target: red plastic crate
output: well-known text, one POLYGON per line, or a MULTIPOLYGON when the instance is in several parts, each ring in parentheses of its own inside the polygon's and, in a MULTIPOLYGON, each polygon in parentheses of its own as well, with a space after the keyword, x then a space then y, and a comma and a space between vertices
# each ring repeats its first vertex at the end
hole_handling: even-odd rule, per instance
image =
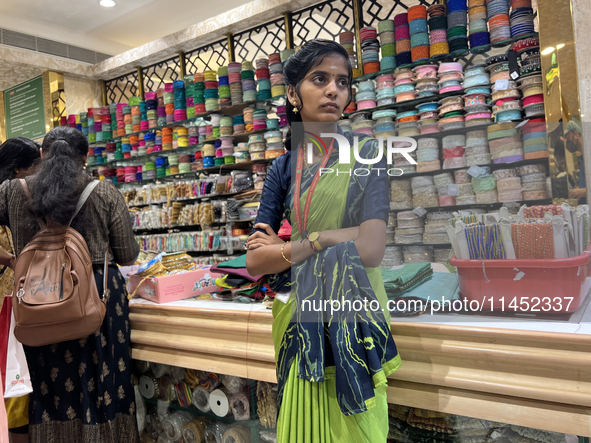
POLYGON ((565 259, 491 260, 480 260, 458 259, 454 256, 450 260, 451 265, 457 267, 461 297, 466 300, 471 311, 475 311, 477 306, 483 313, 488 311, 523 313, 571 313, 578 309, 586 296, 589 286, 586 282, 591 276, 591 246, 580 256, 565 259))

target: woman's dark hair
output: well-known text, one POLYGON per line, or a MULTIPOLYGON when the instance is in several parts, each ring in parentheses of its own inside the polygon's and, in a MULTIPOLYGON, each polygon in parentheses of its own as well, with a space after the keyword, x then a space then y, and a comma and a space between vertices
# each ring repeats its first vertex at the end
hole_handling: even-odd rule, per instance
POLYGON ((26 169, 34 165, 40 158, 40 145, 37 143, 25 137, 16 137, 6 140, 0 147, 0 184, 7 180, 13 180, 16 176, 16 170, 22 169, 26 169))
POLYGON ((85 160, 89 150, 88 141, 81 131, 67 126, 61 126, 50 131, 45 137, 42 144, 43 158, 40 167, 32 178, 31 185, 32 200, 29 208, 37 218, 45 219, 49 217, 54 222, 61 225, 67 225, 74 211, 81 193, 86 184, 90 181, 90 177, 84 173, 85 160))
MULTIPOLYGON (((301 107, 305 106, 299 95, 300 84, 309 71, 321 64, 326 57, 335 54, 343 56, 347 62, 348 76, 349 102, 352 98, 352 86, 353 74, 347 50, 341 45, 333 41, 321 39, 316 39, 305 43, 301 48, 289 57, 284 66, 284 77, 286 86, 293 86, 296 94, 300 99, 301 107)), ((287 99, 286 106, 286 112, 288 121, 290 126, 285 145, 287 150, 291 150, 292 146, 297 146, 300 140, 296 140, 296 135, 291 132, 291 124, 297 122, 302 122, 301 113, 294 113, 294 105, 287 99)))

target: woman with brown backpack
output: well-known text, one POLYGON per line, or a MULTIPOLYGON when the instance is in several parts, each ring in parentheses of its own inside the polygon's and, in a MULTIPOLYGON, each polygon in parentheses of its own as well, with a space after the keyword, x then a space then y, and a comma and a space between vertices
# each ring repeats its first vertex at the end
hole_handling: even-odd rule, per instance
MULTIPOLYGON (((126 204, 121 194, 110 182, 102 181, 81 200, 81 196, 92 179, 84 171, 88 155, 88 143, 81 131, 68 127, 58 127, 47 133, 42 145, 42 161, 35 175, 26 179, 26 187, 16 179, 0 185, 0 225, 10 226, 17 258, 39 232, 43 223, 58 230, 69 226, 82 236, 87 246, 98 294, 104 295, 106 313, 99 329, 94 334, 41 346, 24 346, 34 391, 30 396, 29 423, 30 443, 40 443, 50 441, 57 443, 93 441, 134 443, 139 441, 135 411, 135 397, 131 379, 130 332, 127 293, 124 281, 116 265, 134 264, 140 249, 134 238, 126 204), (108 261, 105 274, 105 253, 108 261), (79 202, 84 202, 81 208, 77 208, 79 202)), ((71 286, 78 284, 79 278, 72 266, 62 263, 62 282, 69 281, 71 286)), ((65 284, 55 283, 53 287, 63 297, 65 284)), ((69 334, 68 323, 63 322, 64 335, 69 334)), ((48 263, 49 273, 55 264, 48 263)), ((17 275, 20 261, 16 259, 17 275)))

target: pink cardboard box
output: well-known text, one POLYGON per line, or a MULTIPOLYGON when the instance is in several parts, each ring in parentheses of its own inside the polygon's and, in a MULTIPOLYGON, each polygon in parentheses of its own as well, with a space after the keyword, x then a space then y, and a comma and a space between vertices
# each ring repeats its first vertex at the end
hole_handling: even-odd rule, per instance
MULTIPOLYGON (((155 278, 146 279, 141 285, 137 293, 141 297, 159 303, 165 303, 189 298, 217 291, 218 287, 215 284, 215 279, 221 277, 222 274, 210 271, 210 266, 202 266, 196 270, 185 273, 155 278)), ((136 275, 132 275, 129 280, 130 292, 133 292, 144 278, 136 275)))

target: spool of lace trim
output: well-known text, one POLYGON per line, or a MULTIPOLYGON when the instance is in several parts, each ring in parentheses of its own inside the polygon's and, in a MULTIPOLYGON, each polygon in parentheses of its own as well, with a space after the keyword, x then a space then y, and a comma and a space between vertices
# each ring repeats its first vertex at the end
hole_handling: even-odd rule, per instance
POLYGON ((437 188, 433 185, 427 185, 429 186, 425 186, 414 188, 413 187, 413 192, 412 190, 413 195, 428 193, 433 193, 433 194, 437 192, 437 188))
POLYGON ((402 262, 403 259, 402 254, 401 247, 397 246, 386 246, 384 254, 384 259, 393 260, 397 261, 402 262))
POLYGON ((441 169, 441 164, 440 160, 435 160, 437 161, 425 162, 419 162, 416 166, 416 172, 420 173, 436 171, 441 169))
POLYGON ((246 380, 242 378, 228 375, 223 375, 221 379, 222 383, 231 395, 239 392, 246 388, 247 384, 248 384, 246 380))
POLYGON ((477 194, 486 192, 491 191, 496 189, 496 181, 492 175, 481 177, 472 179, 472 185, 474 193, 477 194))
POLYGON ((405 236, 417 234, 423 234, 424 232, 424 227, 420 226, 422 227, 401 228, 396 228, 395 231, 395 235, 398 236, 405 236))
POLYGON ((439 159, 439 151, 436 149, 423 149, 425 150, 417 151, 417 161, 420 162, 427 162, 434 161, 439 159))
POLYGON ((205 413, 209 412, 211 409, 209 402, 210 392, 206 389, 198 385, 193 391, 192 403, 196 408, 205 413))
POLYGON ((531 174, 526 174, 521 176, 521 179, 522 183, 523 183, 539 182, 544 181, 545 183, 546 177, 545 173, 529 173, 531 174))
POLYGON ((413 177, 411 180, 411 187, 413 190, 417 188, 434 185, 433 177, 429 176, 420 176, 418 177, 413 177))
POLYGON ((438 211, 436 212, 429 212, 426 217, 427 221, 438 220, 451 220, 453 216, 452 212, 446 211, 438 211))
POLYGON ((423 243, 426 244, 449 244, 450 242, 449 237, 447 233, 442 233, 436 234, 438 233, 434 234, 424 234, 423 237, 423 243))
POLYGON ((495 153, 494 152, 493 154, 491 150, 491 156, 493 160, 505 158, 517 157, 518 156, 523 156, 523 149, 519 148, 518 149, 508 150, 495 153))
POLYGON ((495 190, 479 193, 476 194, 476 203, 479 204, 488 204, 497 203, 498 201, 497 191, 495 190))
POLYGON ((404 165, 400 166, 397 166, 395 167, 403 171, 403 173, 407 174, 417 172, 416 169, 416 165, 404 165))
POLYGON ((473 130, 466 133, 466 147, 470 147, 482 145, 488 145, 487 130, 473 130))
POLYGON ((497 181, 497 189, 500 193, 500 191, 516 190, 521 190, 521 179, 518 177, 512 177, 508 178, 505 178, 497 181))
POLYGON ((449 172, 444 173, 438 174, 433 176, 433 180, 436 187, 441 187, 446 186, 452 184, 454 184, 454 180, 452 174, 449 172))
POLYGON ((443 169, 452 169, 465 167, 467 166, 466 164, 465 157, 461 156, 463 157, 457 157, 447 158, 443 160, 442 170, 443 169))
POLYGON ((421 227, 425 224, 422 218, 416 218, 414 219, 398 219, 397 222, 397 227, 400 228, 410 228, 421 227))
POLYGON ((438 150, 439 146, 439 140, 436 138, 423 138, 418 140, 417 145, 417 150, 421 150, 432 149, 438 150))
POLYGON ((186 424, 182 431, 184 443, 202 443, 205 439, 205 429, 207 425, 207 421, 200 417, 199 417, 186 424))
POLYGON ((390 204, 390 210, 397 210, 412 209, 413 205, 412 201, 408 200, 410 201, 401 201, 403 202, 391 201, 390 204))
POLYGON ((230 429, 229 425, 217 422, 210 425, 205 429, 205 441, 208 443, 223 443, 223 437, 225 433, 230 429))
POLYGON ((239 421, 246 420, 250 420, 250 401, 248 395, 244 391, 240 391, 229 398, 230 407, 235 420, 239 421))
POLYGON ((417 194, 413 196, 413 204, 414 208, 420 207, 424 208, 437 207, 439 206, 439 200, 438 196, 434 193, 425 193, 421 194, 417 194))
POLYGON ((456 197, 454 196, 440 196, 439 199, 439 205, 442 206, 455 206, 456 204, 456 197))
POLYGON ((467 174, 467 169, 463 169, 463 170, 454 171, 454 180, 456 184, 459 184, 470 183, 471 179, 471 175, 467 174))
POLYGON ((420 217, 413 211, 406 211, 402 212, 399 212, 397 216, 398 220, 410 220, 419 219, 420 217))
POLYGON ((459 185, 459 196, 464 196, 473 195, 474 193, 472 183, 463 183, 459 185))
POLYGON ((153 362, 151 366, 152 372, 155 378, 160 378, 164 376, 165 374, 169 373, 172 368, 172 366, 164 364, 154 363, 153 362))
POLYGON ((437 248, 439 249, 434 249, 433 257, 435 262, 446 263, 448 261, 452 254, 452 249, 448 248, 437 248))
POLYGON ((517 175, 516 170, 514 169, 500 169, 493 172, 494 177, 497 181, 508 178, 516 177, 517 175))
POLYGON ((180 440, 182 437, 182 432, 185 425, 189 423, 191 419, 190 414, 186 414, 177 412, 172 414, 163 420, 162 425, 164 432, 171 440, 176 441, 180 440))
POLYGON ((407 201, 412 199, 412 194, 410 190, 405 190, 401 191, 391 191, 390 200, 398 202, 407 201))
POLYGON ((465 153, 466 156, 479 155, 486 154, 490 154, 488 147, 488 146, 477 145, 479 146, 469 147, 471 148, 466 148, 465 153))
POLYGON ((388 220, 388 227, 396 227, 397 225, 396 213, 389 213, 388 220))
POLYGON ((547 182, 543 182, 539 181, 541 182, 534 182, 526 183, 522 184, 522 191, 546 191, 547 189, 547 182))
POLYGON ((425 235, 426 234, 447 233, 447 229, 448 223, 444 221, 445 222, 439 223, 429 223, 425 224, 424 231, 425 235))
POLYGON ((391 244, 395 242, 395 229, 397 228, 387 228, 386 233, 386 244, 391 244))
POLYGON ((423 234, 416 234, 414 235, 408 235, 410 236, 402 235, 396 235, 395 237, 395 241, 393 241, 397 244, 409 244, 418 243, 422 242, 423 234))
POLYGON ((491 155, 489 154, 480 154, 478 155, 474 155, 466 156, 466 166, 471 167, 471 166, 475 166, 491 164, 492 162, 491 155))
POLYGON ((523 201, 523 197, 522 190, 520 189, 511 189, 513 190, 498 191, 498 201, 501 202, 514 202, 523 201))
POLYGON ((443 137, 442 141, 442 145, 443 149, 447 149, 459 147, 465 147, 466 145, 466 139, 465 135, 458 134, 456 135, 452 135, 444 137, 443 137))
POLYGON ((439 197, 448 196, 449 194, 449 187, 447 186, 437 187, 437 192, 439 197))
POLYGON ((476 199, 475 195, 468 195, 464 196, 460 196, 456 197, 456 205, 469 205, 476 204, 476 199))
POLYGON ((535 165, 526 165, 518 167, 517 170, 518 175, 521 176, 536 173, 546 173, 546 170, 545 165, 541 164, 537 164, 535 165))
POLYGON ((404 179, 394 178, 390 183, 390 187, 391 191, 403 191, 407 190, 410 191, 411 189, 411 183, 410 179, 404 179))
POLYGON ((528 192, 523 192, 523 201, 534 200, 546 199, 548 198, 547 193, 546 191, 526 191, 528 192))

